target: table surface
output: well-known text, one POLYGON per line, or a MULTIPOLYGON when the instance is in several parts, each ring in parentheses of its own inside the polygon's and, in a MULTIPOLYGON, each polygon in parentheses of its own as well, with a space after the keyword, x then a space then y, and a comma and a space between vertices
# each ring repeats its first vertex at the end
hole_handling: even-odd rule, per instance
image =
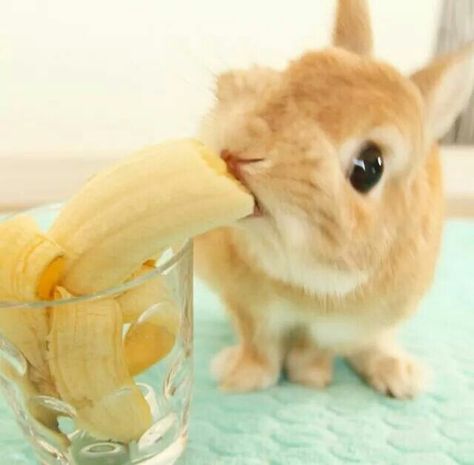
MULTIPOLYGON (((414 401, 398 401, 378 395, 361 382, 341 360, 337 362, 334 383, 325 390, 317 391, 283 382, 267 391, 243 395, 227 395, 220 392, 209 374, 209 363, 215 353, 233 342, 233 333, 218 299, 202 283, 196 282, 195 299, 195 380, 189 446, 179 465, 339 465, 348 464, 373 465, 473 465, 474 460, 474 348, 472 341, 474 330, 474 287, 472 283, 472 267, 474 263, 474 221, 449 221, 446 228, 441 258, 434 286, 424 300, 420 311, 403 329, 401 337, 407 348, 433 369, 433 383, 428 392, 414 401)), ((4 403, 0 401, 0 447, 3 463, 10 465, 25 465, 33 463, 30 452, 4 403)))

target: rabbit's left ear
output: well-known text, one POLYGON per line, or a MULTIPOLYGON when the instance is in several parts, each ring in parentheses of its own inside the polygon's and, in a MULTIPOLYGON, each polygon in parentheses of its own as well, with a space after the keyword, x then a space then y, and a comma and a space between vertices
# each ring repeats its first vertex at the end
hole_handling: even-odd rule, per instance
POLYGON ((333 34, 333 45, 340 47, 360 55, 370 55, 373 50, 373 37, 368 2, 367 0, 338 0, 337 13, 333 34))
POLYGON ((417 85, 424 99, 427 123, 433 137, 439 139, 444 136, 468 102, 474 88, 474 42, 468 46, 457 52, 439 57, 429 65, 411 76, 412 81, 417 85))

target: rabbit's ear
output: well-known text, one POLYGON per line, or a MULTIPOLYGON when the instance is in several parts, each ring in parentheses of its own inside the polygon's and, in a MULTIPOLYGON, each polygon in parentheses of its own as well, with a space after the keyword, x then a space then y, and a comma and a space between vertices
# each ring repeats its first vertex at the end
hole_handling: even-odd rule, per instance
POLYGON ((367 0, 338 0, 336 23, 333 32, 333 44, 337 46, 361 55, 369 55, 372 53, 373 43, 371 23, 369 9, 367 0))
POLYGON ((467 104, 474 88, 474 42, 457 52, 439 57, 429 65, 414 74, 411 78, 421 92, 425 103, 427 123, 434 138, 439 139, 447 132, 459 114, 467 104))

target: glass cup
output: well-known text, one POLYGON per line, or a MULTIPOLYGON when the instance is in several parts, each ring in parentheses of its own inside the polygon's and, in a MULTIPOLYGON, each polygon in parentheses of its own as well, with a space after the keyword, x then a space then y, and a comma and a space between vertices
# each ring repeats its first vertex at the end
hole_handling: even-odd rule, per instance
MULTIPOLYGON (((192 361, 192 242, 171 245, 156 262, 148 262, 137 277, 120 286, 96 294, 44 302, 0 302, 0 386, 26 439, 30 443, 39 462, 45 465, 122 465, 129 464, 166 465, 175 463, 185 447, 193 376, 192 361), (46 315, 46 331, 51 331, 53 315, 63 315, 74 310, 78 318, 95 312, 101 312, 107 308, 119 309, 121 332, 105 327, 104 334, 90 338, 88 346, 81 349, 77 366, 72 355, 66 368, 76 382, 71 388, 77 393, 74 402, 63 392, 52 392, 41 387, 41 383, 33 382, 31 359, 39 355, 31 349, 31 344, 16 333, 15 324, 19 321, 31 321, 31 312, 46 315), (136 413, 128 403, 132 390, 146 405, 147 419, 136 438, 125 441, 113 438, 118 424, 127 429, 131 413, 136 413), (101 342, 114 340, 118 338, 129 381, 123 386, 115 386, 110 379, 114 377, 113 367, 103 359, 115 350, 101 342), (84 356, 88 363, 84 369, 84 356)), ((60 205, 29 210, 26 214, 36 219, 42 230, 46 231, 60 210, 60 205)), ((41 343, 48 355, 52 349, 51 333, 41 343)), ((54 386, 57 373, 51 373, 54 386)), ((52 367, 46 354, 46 366, 52 367)))

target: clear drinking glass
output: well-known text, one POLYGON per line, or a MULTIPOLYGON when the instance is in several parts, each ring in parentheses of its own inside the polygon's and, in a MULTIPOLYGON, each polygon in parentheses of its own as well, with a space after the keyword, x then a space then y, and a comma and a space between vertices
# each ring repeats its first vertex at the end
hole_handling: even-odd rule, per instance
MULTIPOLYGON (((149 263, 149 271, 121 286, 92 295, 52 302, 0 302, 0 383, 3 393, 12 409, 25 438, 31 445, 39 462, 45 465, 120 465, 131 464, 164 465, 173 464, 183 451, 186 441, 193 372, 192 365, 192 245, 189 241, 169 247, 155 264, 149 263), (36 312, 53 309, 68 312, 72 304, 97 305, 111 299, 120 299, 126 292, 147 292, 164 284, 167 290, 166 297, 150 302, 148 298, 146 308, 137 308, 135 326, 149 323, 160 312, 175 308, 177 334, 166 343, 172 348, 168 354, 133 378, 150 408, 152 419, 147 430, 139 437, 127 443, 110 440, 97 439, 87 430, 78 428, 76 424, 79 414, 78 406, 70 405, 57 395, 46 395, 31 385, 29 378, 30 362, 8 327, 9 316, 14 312, 36 312)), ((37 220, 45 232, 59 211, 60 206, 50 206, 24 212, 37 220)), ((158 341, 144 331, 145 336, 138 344, 144 355, 152 353, 158 341)), ((107 394, 107 399, 124 395, 125 387, 107 394)), ((87 355, 93 362, 102 355, 89 348, 87 355)), ((124 323, 122 333, 123 340, 130 325, 124 323)))

